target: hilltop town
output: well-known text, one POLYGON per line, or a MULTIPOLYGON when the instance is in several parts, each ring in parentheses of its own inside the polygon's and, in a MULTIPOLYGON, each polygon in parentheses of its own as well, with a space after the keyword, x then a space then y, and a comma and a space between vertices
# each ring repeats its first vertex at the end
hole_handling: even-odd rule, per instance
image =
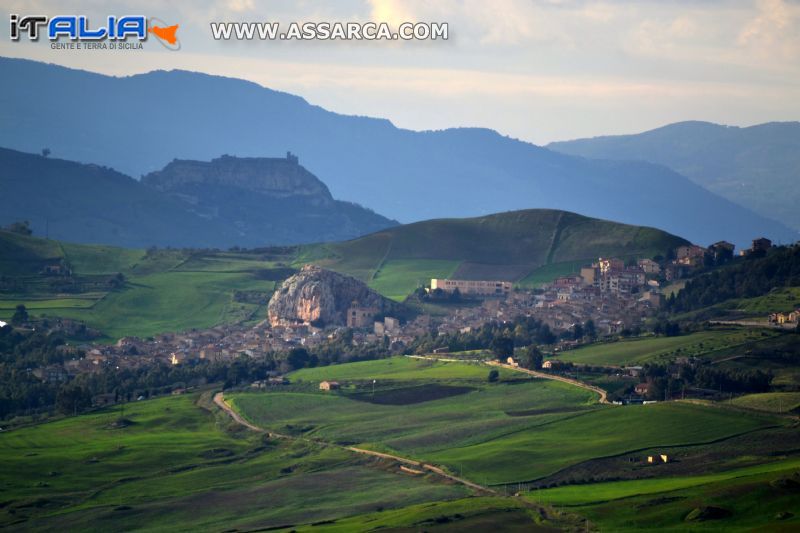
MULTIPOLYGON (((598 338, 641 332, 649 318, 655 316, 677 283, 699 270, 728 262, 734 258, 734 245, 721 241, 706 248, 694 245, 679 246, 669 258, 599 258, 572 274, 559 277, 538 287, 525 288, 508 281, 433 279, 411 297, 427 302, 447 302, 444 313, 408 312, 408 307, 385 299, 354 278, 309 265, 285 281, 269 303, 269 316, 254 325, 234 324, 157 335, 151 338, 123 337, 113 344, 69 343, 59 346, 65 362, 35 368, 34 375, 45 382, 67 381, 78 374, 99 372, 105 369, 135 369, 158 363, 177 366, 204 361, 227 363, 243 358, 254 360, 274 360, 276 355, 298 349, 313 351, 323 345, 343 342, 354 350, 378 350, 387 355, 409 353, 420 338, 471 333, 488 324, 509 323, 519 317, 533 318, 554 332, 553 352, 572 349, 583 342, 570 333, 589 324, 598 338)), ((800 312, 770 314, 768 322, 776 327, 795 327, 800 312)), ((73 334, 85 327, 71 319, 49 320, 46 327, 73 334)), ((765 253, 772 245, 767 239, 758 239, 741 255, 765 253)), ((279 376, 276 370, 262 379, 279 376)))

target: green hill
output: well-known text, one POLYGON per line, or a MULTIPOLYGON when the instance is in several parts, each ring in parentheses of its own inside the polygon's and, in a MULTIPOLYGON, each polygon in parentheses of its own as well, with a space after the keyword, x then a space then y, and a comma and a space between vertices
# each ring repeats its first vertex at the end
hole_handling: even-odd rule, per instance
MULTIPOLYGON (((147 336, 163 332, 176 331, 262 317, 276 282, 292 272, 272 255, 183 250, 143 250, 65 243, 0 230, 0 319, 9 319, 18 304, 24 304, 33 316, 56 316, 81 320, 112 339, 128 335, 147 336), (62 273, 47 273, 44 268, 57 265, 63 269, 62 273)), ((294 256, 286 256, 285 261, 291 261, 294 256)))
POLYGON ((599 256, 653 256, 687 243, 684 239, 653 228, 641 227, 592 218, 565 211, 542 209, 532 209, 490 215, 476 218, 431 220, 392 228, 350 241, 304 247, 298 259, 301 263, 312 261, 359 278, 390 297, 401 298, 432 277, 452 277, 464 279, 496 279, 514 281, 524 285, 531 285, 566 273, 575 272, 580 265, 599 256))
POLYGON ((337 243, 231 252, 200 250, 143 250, 65 243, 0 230, 0 318, 9 319, 18 303, 25 304, 35 316, 46 315, 80 319, 112 338, 128 335, 145 336, 168 331, 176 331, 265 316, 264 306, 276 284, 293 272, 288 266, 314 262, 361 279, 386 296, 401 301, 431 277, 513 280, 527 286, 575 271, 581 264, 599 256, 652 256, 687 242, 682 239, 656 229, 625 225, 556 210, 528 210, 468 219, 441 219, 397 227, 354 240, 337 243), (70 274, 45 274, 45 267, 57 265, 70 274), (124 276, 124 283, 118 283, 118 273, 124 276))

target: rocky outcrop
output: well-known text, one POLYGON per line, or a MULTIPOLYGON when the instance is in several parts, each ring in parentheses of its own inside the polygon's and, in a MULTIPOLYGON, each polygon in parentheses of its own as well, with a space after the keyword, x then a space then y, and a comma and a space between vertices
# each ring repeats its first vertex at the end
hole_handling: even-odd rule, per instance
POLYGON ((300 164, 297 156, 287 152, 286 158, 262 158, 223 156, 208 162, 191 160, 174 160, 161 170, 142 177, 143 184, 179 202, 185 208, 205 221, 210 221, 218 227, 230 228, 237 234, 228 246, 262 246, 266 244, 297 244, 313 242, 345 240, 384 229, 398 224, 358 205, 334 199, 324 183, 300 164))
POLYGON ((347 321, 346 313, 351 307, 370 308, 379 312, 388 313, 398 305, 369 288, 362 282, 354 278, 313 265, 305 265, 300 272, 285 280, 281 286, 273 295, 268 306, 268 316, 270 323, 274 326, 302 323, 329 326, 336 325, 346 325, 347 321))
POLYGON ((144 176, 141 182, 162 192, 184 191, 194 185, 217 186, 221 185, 243 189, 275 198, 284 198, 292 196, 313 197, 320 205, 334 200, 325 184, 299 164, 298 157, 288 152, 286 158, 247 158, 224 156, 208 162, 189 160, 174 160, 161 170, 144 176))

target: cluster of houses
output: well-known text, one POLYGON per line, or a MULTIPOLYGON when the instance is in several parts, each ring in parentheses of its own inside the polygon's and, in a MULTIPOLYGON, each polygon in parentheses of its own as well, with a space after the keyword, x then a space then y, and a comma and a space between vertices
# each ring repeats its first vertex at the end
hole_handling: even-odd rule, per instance
MULTIPOLYGON (((600 258, 574 275, 560 277, 536 290, 515 290, 509 281, 431 279, 431 288, 482 298, 480 305, 454 306, 446 316, 421 315, 404 323, 391 315, 375 321, 378 309, 354 307, 347 312, 347 327, 352 330, 352 344, 357 345, 383 342, 391 353, 398 353, 422 335, 467 333, 489 322, 509 321, 519 316, 532 316, 556 331, 568 330, 591 319, 599 335, 613 335, 640 324, 663 303, 660 283, 684 276, 688 270, 702 266, 709 257, 718 260, 733 257, 734 245, 723 241, 705 248, 693 245, 682 246, 675 250, 674 259, 659 261, 644 259, 628 263, 618 258, 600 258)), ((339 335, 343 328, 322 329, 309 324, 270 325, 267 319, 255 326, 223 325, 208 329, 158 335, 152 338, 123 337, 115 345, 65 345, 58 348, 68 355, 66 363, 46 366, 32 371, 43 381, 64 381, 79 373, 98 371, 103 368, 134 368, 160 361, 175 366, 198 360, 231 361, 242 356, 257 358, 298 347, 311 348, 339 335)), ((800 322, 800 309, 789 313, 773 313, 768 319, 774 324, 795 324, 800 322)), ((767 250, 772 246, 770 240, 755 239, 747 254, 767 250)), ((64 319, 58 326, 70 331, 80 325, 64 319)), ((279 376, 269 376, 257 387, 266 387, 276 383, 279 376)), ((557 370, 558 361, 547 361, 544 368, 557 370)), ((567 349, 571 341, 562 341, 558 349, 567 349)))
POLYGON ((790 312, 781 312, 771 313, 768 317, 769 324, 786 326, 797 325, 800 321, 800 308, 790 312))

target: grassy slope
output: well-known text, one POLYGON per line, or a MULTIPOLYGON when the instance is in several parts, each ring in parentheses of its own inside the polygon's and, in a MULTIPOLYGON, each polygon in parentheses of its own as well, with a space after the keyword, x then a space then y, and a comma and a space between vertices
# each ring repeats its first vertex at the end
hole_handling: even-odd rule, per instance
POLYGON ((800 524, 800 501, 796 488, 783 487, 778 481, 789 478, 797 479, 798 459, 791 459, 710 475, 585 485, 580 487, 567 487, 535 492, 530 495, 534 501, 558 501, 570 510, 587 517, 602 530, 613 531, 659 530, 664 531, 706 530, 713 531, 796 531, 800 524), (686 517, 694 510, 705 506, 721 507, 731 513, 729 517, 705 521, 687 521, 686 517))
POLYGON ((42 270, 45 265, 61 260, 64 256, 64 252, 57 241, 31 238, 6 231, 0 230, 0 273, 7 276, 26 276, 35 275, 42 270))
MULTIPOLYGON (((324 380, 413 380, 462 379, 485 380, 489 371, 488 367, 481 365, 472 365, 455 362, 447 362, 426 360, 404 357, 393 357, 385 359, 319 367, 299 370, 289 374, 290 381, 305 381, 316 382, 324 380)), ((501 378, 510 378, 518 375, 514 372, 500 368, 501 378)))
POLYGON ((800 408, 800 392, 774 392, 770 393, 749 394, 731 400, 730 403, 737 406, 761 411, 786 413, 800 408))
POLYGON ((125 416, 135 423, 121 430, 108 427, 120 412, 105 411, 0 434, 0 461, 14 467, 0 469, 5 511, 0 514, 0 525, 15 524, 13 528, 40 530, 58 526, 72 530, 92 529, 102 522, 104 529, 187 530, 267 527, 327 519, 466 495, 464 489, 398 474, 395 469, 365 465, 364 460, 339 449, 323 448, 307 443, 269 442, 252 433, 228 433, 228 417, 216 420, 215 416, 193 404, 195 397, 182 396, 135 403, 126 407, 125 416))
POLYGON ((496 265, 496 276, 503 279, 509 271, 535 274, 541 268, 548 279, 565 272, 563 265, 578 266, 583 262, 603 255, 626 256, 651 256, 684 243, 682 239, 654 229, 620 224, 555 210, 538 209, 512 212, 467 219, 445 219, 426 221, 393 228, 346 242, 307 247, 301 256, 301 262, 313 260, 366 281, 379 280, 384 263, 402 262, 391 274, 394 278, 392 287, 414 288, 418 279, 430 278, 432 273, 446 276, 454 264, 496 265), (432 268, 430 261, 446 262, 439 268, 432 268), (550 264, 562 264, 561 268, 554 271, 550 264), (508 266, 523 267, 509 270, 508 266))
POLYGON ((562 468, 596 457, 610 456, 647 447, 683 445, 711 441, 766 426, 767 422, 762 419, 705 407, 673 403, 603 409, 553 422, 534 432, 530 431, 516 433, 472 446, 443 450, 432 455, 431 459, 447 464, 462 464, 465 475, 472 475, 489 483, 504 483, 533 480, 547 476, 562 468))
POLYGON ((628 498, 632 496, 662 493, 722 481, 772 472, 791 471, 800 468, 800 457, 791 459, 781 459, 773 462, 715 473, 692 476, 682 476, 598 483, 587 485, 570 485, 548 489, 533 491, 527 496, 534 501, 560 506, 584 505, 628 498))
POLYGON ((612 365, 640 365, 644 363, 681 356, 708 356, 717 351, 739 346, 744 343, 774 336, 774 332, 748 329, 717 329, 673 337, 652 337, 628 339, 612 343, 591 345, 563 352, 558 357, 562 360, 585 364, 612 365))
POLYGON ((163 250, 148 256, 141 250, 128 250, 106 246, 70 244, 0 232, 0 247, 5 252, 2 257, 20 257, 20 261, 9 267, 0 261, 2 273, 45 281, 39 274, 45 264, 62 258, 67 260, 77 276, 106 275, 122 272, 128 281, 124 290, 73 294, 47 293, 46 285, 38 292, 19 295, 7 294, 0 296, 0 318, 9 318, 18 303, 24 303, 35 315, 55 315, 82 320, 112 339, 128 335, 147 336, 162 332, 208 327, 221 323, 242 320, 258 309, 256 305, 233 302, 233 290, 254 290, 269 293, 274 289, 274 282, 261 279, 256 275, 258 271, 273 268, 276 263, 244 255, 221 253, 212 256, 190 257, 186 252, 163 250))
MULTIPOLYGON (((412 371, 388 361, 349 364, 298 372, 292 377, 313 381, 326 378, 344 380, 377 380, 409 379, 392 386, 398 387, 445 379, 468 384, 476 389, 470 393, 406 406, 380 405, 352 399, 343 394, 296 393, 243 394, 235 397, 235 406, 256 423, 280 431, 298 431, 325 439, 364 444, 439 463, 476 481, 490 483, 507 483, 541 478, 570 465, 596 457, 614 455, 651 446, 673 446, 710 441, 759 428, 773 422, 765 418, 690 404, 664 404, 618 408, 590 408, 588 393, 561 383, 536 381, 491 385, 482 380, 470 380, 456 363, 412 371)), ((368 383, 362 387, 368 393, 370 387, 368 383)))
POLYGON ((537 531, 536 524, 539 519, 538 515, 519 501, 507 498, 489 497, 481 497, 423 504, 399 509, 354 516, 327 524, 319 524, 297 528, 297 531, 350 532, 384 529, 391 531, 399 530, 404 531, 483 531, 500 527, 505 531, 524 532, 537 531))
MULTIPOLYGON (((163 251, 149 256, 140 250, 126 250, 102 245, 76 245, 0 232, 0 274, 26 277, 39 281, 39 294, 5 295, 0 299, 0 317, 8 318, 16 304, 36 301, 35 310, 83 320, 112 338, 127 335, 146 336, 161 332, 209 326, 222 322, 239 320, 256 310, 252 305, 232 303, 231 296, 235 288, 271 292, 273 283, 260 281, 254 272, 276 265, 247 255, 224 252, 196 259, 181 251, 163 251), (66 296, 47 293, 47 279, 38 274, 45 265, 65 258, 78 276, 124 274, 130 282, 125 290, 96 295, 95 303, 68 301, 45 303, 66 296)), ((578 267, 581 262, 602 255, 651 255, 683 243, 682 239, 657 230, 614 223, 554 210, 528 210, 468 219, 433 220, 397 227, 350 241, 303 247, 291 260, 297 265, 312 261, 358 277, 389 297, 400 300, 433 277, 448 277, 458 269, 482 273, 481 277, 526 277, 540 282, 578 267)))
POLYGON ((370 287, 387 297, 401 302, 416 289, 430 283, 431 278, 450 278, 460 263, 456 261, 440 260, 402 260, 390 260, 382 264, 369 283, 370 287))

